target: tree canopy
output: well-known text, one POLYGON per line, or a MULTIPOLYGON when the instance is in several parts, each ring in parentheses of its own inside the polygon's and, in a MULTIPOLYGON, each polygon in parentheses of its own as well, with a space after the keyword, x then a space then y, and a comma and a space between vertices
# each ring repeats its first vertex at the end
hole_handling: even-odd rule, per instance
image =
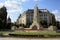
POLYGON ((0 29, 4 29, 8 27, 6 27, 7 23, 7 10, 5 6, 4 5, 1 9, 0 7, 0 29))

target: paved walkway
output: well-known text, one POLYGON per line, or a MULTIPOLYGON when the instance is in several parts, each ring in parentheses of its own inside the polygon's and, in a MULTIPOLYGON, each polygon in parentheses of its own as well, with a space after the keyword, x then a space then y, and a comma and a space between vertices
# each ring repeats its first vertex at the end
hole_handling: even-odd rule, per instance
POLYGON ((0 40, 60 40, 60 38, 14 38, 4 37, 6 38, 2 37, 4 38, 0 37, 0 40))

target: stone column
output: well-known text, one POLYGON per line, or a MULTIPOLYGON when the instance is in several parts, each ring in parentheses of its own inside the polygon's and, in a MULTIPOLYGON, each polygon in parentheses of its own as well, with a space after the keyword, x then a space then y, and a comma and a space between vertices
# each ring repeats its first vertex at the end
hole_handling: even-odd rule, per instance
POLYGON ((38 31, 41 27, 41 26, 38 21, 38 9, 37 5, 35 5, 34 10, 33 22, 31 26, 30 27, 31 30, 34 26, 37 27, 38 31))
POLYGON ((33 22, 37 22, 38 20, 38 9, 37 5, 35 5, 34 10, 33 22))

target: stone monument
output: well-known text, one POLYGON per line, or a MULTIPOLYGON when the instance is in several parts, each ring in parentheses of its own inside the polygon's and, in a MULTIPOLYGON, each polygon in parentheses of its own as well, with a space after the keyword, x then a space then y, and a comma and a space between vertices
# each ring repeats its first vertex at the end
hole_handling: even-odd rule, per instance
POLYGON ((11 29, 13 32, 16 28, 16 26, 12 26, 11 29))
POLYGON ((50 26, 49 25, 48 30, 52 31, 56 31, 57 29, 57 27, 55 26, 50 26))
POLYGON ((34 7, 34 12, 33 16, 34 14, 33 18, 33 22, 31 26, 30 24, 30 29, 36 29, 37 30, 38 28, 38 31, 41 27, 42 29, 42 27, 38 21, 38 8, 36 4, 34 7))

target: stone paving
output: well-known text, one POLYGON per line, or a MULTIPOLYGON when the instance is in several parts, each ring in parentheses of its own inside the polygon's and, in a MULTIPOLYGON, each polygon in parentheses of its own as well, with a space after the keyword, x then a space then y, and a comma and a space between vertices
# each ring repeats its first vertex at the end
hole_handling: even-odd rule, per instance
POLYGON ((18 38, 6 37, 0 37, 0 40, 60 40, 60 38, 18 38))

